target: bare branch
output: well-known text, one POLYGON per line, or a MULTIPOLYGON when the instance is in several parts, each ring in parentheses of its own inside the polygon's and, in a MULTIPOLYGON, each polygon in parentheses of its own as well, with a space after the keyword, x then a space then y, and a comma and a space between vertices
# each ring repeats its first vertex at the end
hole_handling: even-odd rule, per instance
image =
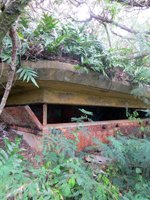
POLYGON ((82 4, 86 3, 86 1, 82 0, 69 0, 69 2, 73 4, 73 5, 77 7, 81 5, 82 4))
POLYGON ((150 6, 150 1, 148 0, 117 0, 117 2, 122 3, 125 5, 128 5, 133 7, 137 7, 144 8, 142 7, 146 8, 149 8, 150 6))
POLYGON ((145 57, 150 56, 150 52, 149 51, 145 51, 141 53, 136 53, 129 56, 128 58, 129 60, 136 59, 140 59, 145 57))
POLYGON ((126 37, 117 33, 112 30, 111 31, 112 33, 117 36, 123 39, 130 40, 135 40, 131 37, 126 37))
MULTIPOLYGON (((134 34, 138 34, 139 32, 127 27, 128 26, 122 25, 124 24, 119 24, 119 23, 114 21, 113 19, 109 19, 106 17, 104 17, 100 15, 96 15, 92 12, 91 11, 90 16, 89 18, 85 20, 82 20, 78 21, 80 20, 75 20, 77 23, 77 21, 80 22, 88 22, 92 20, 92 19, 96 19, 98 21, 103 24, 105 23, 114 25, 130 33, 134 34)), ((145 31, 147 32, 142 32, 145 34, 150 35, 150 31, 145 31)))
POLYGON ((112 20, 114 19, 109 19, 105 17, 98 15, 93 14, 95 13, 91 13, 91 17, 101 22, 101 23, 105 23, 112 24, 128 32, 135 34, 139 33, 138 32, 129 28, 124 25, 118 23, 114 21, 112 20))
POLYGON ((107 25, 108 24, 103 23, 105 24, 103 24, 105 29, 108 40, 109 47, 112 48, 110 35, 109 32, 107 25))
MULTIPOLYGON (((88 22, 92 20, 93 19, 97 20, 98 21, 102 24, 111 24, 117 27, 121 28, 121 29, 133 34, 138 34, 139 32, 140 31, 135 31, 135 30, 128 27, 113 20, 113 18, 111 18, 109 19, 108 17, 99 15, 95 15, 89 8, 90 12, 90 17, 84 20, 78 20, 72 17, 70 17, 71 19, 77 22, 88 22)), ((147 32, 142 32, 145 34, 150 35, 150 31, 145 31, 147 32)))
POLYGON ((4 94, 0 104, 0 116, 5 106, 9 95, 11 90, 15 74, 16 70, 16 66, 17 54, 17 35, 16 30, 13 26, 10 30, 10 36, 12 40, 12 59, 9 72, 8 74, 8 78, 4 94))

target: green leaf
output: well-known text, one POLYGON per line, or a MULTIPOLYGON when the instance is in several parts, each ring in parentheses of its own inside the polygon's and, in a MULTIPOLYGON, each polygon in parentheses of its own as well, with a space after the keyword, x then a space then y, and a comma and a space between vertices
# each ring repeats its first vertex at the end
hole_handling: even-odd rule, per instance
POLYGON ((93 113, 89 111, 87 111, 84 109, 79 109, 82 113, 88 115, 93 116, 93 113))
POLYGON ((79 186, 83 184, 83 180, 79 175, 76 179, 77 182, 79 186))
POLYGON ((34 85, 39 88, 39 87, 37 83, 33 77, 31 77, 31 80, 34 85))
POLYGON ((63 184, 61 187, 62 192, 64 196, 65 197, 69 197, 71 193, 71 189, 69 185, 70 184, 63 184))
POLYGON ((18 35, 20 39, 24 40, 25 39, 24 36, 21 32, 17 32, 18 35))
POLYGON ((68 182, 71 188, 73 188, 75 186, 76 182, 75 178, 73 177, 71 178, 70 178, 68 182))
POLYGON ((23 68, 19 68, 17 71, 17 72, 19 75, 19 79, 23 79, 21 80, 29 82, 30 81, 37 87, 39 87, 35 79, 37 77, 38 77, 36 70, 35 72, 34 69, 27 67, 21 67, 23 68))
POLYGON ((61 173, 60 166, 58 166, 54 168, 53 171, 55 173, 59 175, 61 173))
POLYGON ((139 168, 136 168, 136 172, 137 174, 141 174, 142 172, 143 171, 139 168))

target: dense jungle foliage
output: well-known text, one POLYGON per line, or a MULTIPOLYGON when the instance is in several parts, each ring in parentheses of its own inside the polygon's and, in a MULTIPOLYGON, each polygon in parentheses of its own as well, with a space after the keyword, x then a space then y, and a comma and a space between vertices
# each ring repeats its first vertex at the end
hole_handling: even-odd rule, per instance
MULTIPOLYGON (((45 6, 41 12, 38 6, 44 4, 44 0, 36 0, 37 6, 29 6, 17 21, 17 71, 19 78, 27 82, 31 81, 38 87, 36 80, 38 73, 29 67, 27 62, 23 64, 23 60, 27 61, 30 60, 35 61, 43 59, 50 60, 56 60, 73 63, 78 71, 85 74, 94 71, 103 75, 107 78, 127 84, 133 83, 139 85, 141 90, 135 89, 133 93, 140 96, 144 96, 143 86, 150 86, 150 43, 149 22, 145 26, 143 21, 137 24, 136 17, 128 18, 127 23, 122 22, 125 18, 124 12, 134 12, 134 4, 142 10, 150 8, 148 3, 143 5, 143 1, 112 1, 106 0, 102 1, 62 0, 49 0, 54 11, 49 12, 45 6), (69 6, 69 2, 74 2, 75 7, 80 7, 87 2, 92 20, 88 19, 81 23, 78 22, 72 18, 72 7, 69 6), (59 10, 61 5, 67 3, 67 10, 64 6, 59 10), (128 35, 121 32, 128 29, 128 35), (127 27, 123 24, 129 24, 130 28, 127 27), (121 31, 117 29, 121 26, 121 31), (125 6, 131 6, 131 9, 125 6)), ((123 136, 119 134, 113 138, 109 138, 108 144, 101 144, 97 143, 100 150, 99 154, 107 157, 112 161, 103 169, 99 164, 95 169, 92 164, 86 163, 84 159, 85 153, 77 154, 77 147, 76 145, 78 141, 77 132, 72 133, 76 140, 65 139, 62 132, 58 130, 53 130, 51 136, 44 139, 44 148, 40 156, 36 156, 37 166, 35 166, 24 158, 21 153, 24 149, 20 149, 20 138, 14 142, 10 142, 8 138, 4 137, 5 148, 0 148, 0 200, 106 200, 150 200, 150 141, 149 130, 146 130, 141 127, 141 134, 134 136, 123 136)), ((12 60, 12 39, 8 33, 3 42, 3 47, 1 50, 1 61, 11 64, 12 60)), ((0 5, 1 9, 1 22, 5 8, 0 5)), ((77 122, 81 123, 83 119, 88 119, 86 115, 77 122)), ((3 1, 6 5, 15 1, 3 1)), ((0 77, 4 74, 2 66, 0 77)))
POLYGON ((91 164, 85 162, 83 158, 86 156, 86 152, 76 153, 77 147, 76 145, 78 141, 77 132, 71 133, 75 136, 75 141, 64 138, 63 133, 54 129, 52 132, 51 137, 45 137, 44 142, 44 148, 41 155, 36 157, 38 165, 36 167, 19 154, 24 150, 19 148, 20 141, 19 137, 14 143, 9 141, 7 137, 4 137, 5 149, 0 149, 0 199, 13 199, 18 200, 27 199, 51 200, 49 199, 59 200, 63 199, 69 200, 73 199, 78 200, 82 199, 107 200, 148 200, 150 197, 150 161, 149 157, 150 151, 150 146, 149 131, 148 129, 143 132, 138 136, 122 136, 119 134, 114 138, 110 138, 108 144, 101 144, 97 148, 101 149, 98 155, 103 155, 112 160, 105 167, 97 164, 96 168, 91 164))
POLYGON ((6 150, 0 149, 0 199, 14 199, 19 200, 32 199, 46 200, 54 199, 52 200, 71 199, 93 199, 97 200, 118 199, 118 189, 114 186, 111 183, 105 174, 99 174, 95 177, 89 167, 87 167, 81 158, 75 156, 76 144, 71 140, 65 139, 63 135, 55 135, 54 133, 53 137, 45 138, 45 143, 43 152, 41 158, 37 158, 37 161, 39 161, 39 166, 36 168, 29 163, 20 156, 19 152, 22 151, 19 147, 18 139, 15 143, 8 142, 10 141, 5 137, 6 150))
MULTIPOLYGON (((88 23, 77 23, 72 21, 64 23, 50 15, 44 14, 37 24, 30 20, 30 18, 25 15, 19 19, 19 26, 17 30, 20 47, 18 50, 18 68, 22 68, 17 72, 21 74, 20 78, 24 80, 29 80, 33 81, 34 76, 30 70, 27 69, 31 66, 22 66, 22 59, 35 61, 39 59, 57 60, 74 63, 77 70, 81 70, 87 72, 87 73, 91 70, 95 71, 117 81, 120 81, 126 84, 134 83, 149 85, 150 72, 148 64, 149 56, 139 59, 129 59, 129 55, 133 53, 133 49, 129 47, 117 49, 113 48, 108 48, 105 44, 100 38, 98 33, 92 32, 91 31, 88 23)), ((12 49, 11 39, 7 36, 4 41, 4 47, 1 58, 3 62, 11 63, 11 47, 12 49)), ((149 49, 149 42, 146 41, 146 43, 143 43, 145 49, 149 49)), ((139 48, 141 44, 140 42, 139 48)))

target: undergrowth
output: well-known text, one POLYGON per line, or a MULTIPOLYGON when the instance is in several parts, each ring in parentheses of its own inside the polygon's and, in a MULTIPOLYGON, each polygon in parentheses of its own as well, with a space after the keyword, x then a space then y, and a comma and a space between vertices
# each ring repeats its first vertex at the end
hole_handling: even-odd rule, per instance
POLYGON ((116 138, 112 137, 109 140, 109 145, 102 145, 103 147, 103 155, 108 157, 112 159, 112 160, 113 161, 111 165, 107 170, 108 175, 109 173, 109 178, 115 186, 118 186, 120 191, 122 195, 121 200, 146 200, 150 199, 150 144, 150 138, 146 136, 144 138, 121 136, 117 136, 116 138))
MULTIPOLYGON (((21 156, 20 152, 24 150, 19 148, 20 140, 16 139, 14 143, 9 141, 8 138, 4 138, 5 145, 5 149, 0 149, 0 199, 5 200, 63 200, 120 200, 150 200, 150 143, 149 130, 141 128, 142 134, 134 136, 124 136, 119 134, 114 137, 110 137, 108 144, 100 144, 101 154, 111 160, 104 170, 98 165, 96 172, 92 166, 92 165, 86 163, 83 159, 83 154, 80 155, 77 151, 78 136, 76 131, 71 134, 70 136, 75 140, 67 139, 60 130, 51 130, 51 135, 44 138, 44 147, 41 156, 37 156, 38 167, 35 167, 21 156)), ((86 118, 88 113, 84 111, 84 114, 86 118)))
POLYGON ((46 137, 44 143, 44 148, 41 157, 36 158, 39 160, 39 167, 35 168, 20 156, 19 152, 21 151, 19 147, 19 143, 13 143, 6 139, 5 138, 6 150, 0 149, 0 199, 29 200, 27 199, 36 200, 60 200, 64 199, 69 200, 88 200, 86 199, 101 200, 118 199, 118 191, 117 187, 113 186, 109 180, 105 175, 100 173, 96 176, 94 176, 90 168, 85 165, 83 161, 80 157, 76 157, 75 153, 76 149, 76 143, 71 140, 67 140, 62 134, 52 134, 51 137, 46 137))

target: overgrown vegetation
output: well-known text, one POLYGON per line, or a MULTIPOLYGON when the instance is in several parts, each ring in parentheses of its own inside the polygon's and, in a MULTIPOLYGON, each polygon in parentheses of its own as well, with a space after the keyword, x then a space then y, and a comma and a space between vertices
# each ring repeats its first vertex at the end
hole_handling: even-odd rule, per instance
POLYGON ((71 140, 65 139, 64 135, 58 134, 53 134, 51 137, 45 138, 44 145, 44 149, 41 157, 36 158, 39 162, 39 167, 35 168, 20 156, 19 152, 22 151, 19 148, 18 142, 15 144, 6 139, 5 140, 6 147, 5 151, 1 149, 0 152, 0 159, 1 163, 0 168, 0 199, 33 199, 37 200, 38 199, 42 200, 51 199, 57 200, 66 199, 95 199, 99 200, 118 199, 118 189, 112 185, 108 178, 104 175, 99 173, 95 178, 92 173, 91 169, 86 166, 81 158, 75 156, 76 144, 71 140))
MULTIPOLYGON (((92 200, 116 200, 120 199, 125 200, 146 200, 150 199, 150 161, 149 157, 150 151, 150 142, 149 135, 141 134, 142 138, 134 137, 117 136, 116 138, 110 138, 109 144, 103 145, 103 154, 113 160, 112 164, 103 172, 100 170, 97 174, 93 173, 92 169, 83 162, 82 157, 76 156, 76 143, 78 140, 77 135, 75 141, 64 139, 62 132, 54 131, 50 138, 45 138, 43 151, 41 157, 37 157, 38 167, 35 168, 32 164, 25 160, 19 153, 24 150, 19 148, 19 139, 14 144, 5 137, 5 150, 0 148, 0 199, 20 199, 47 200, 45 199, 59 200, 64 199, 69 200, 73 199, 77 200, 81 199, 92 200)), ((127 83, 137 83, 141 86, 140 90, 133 91, 143 97, 143 85, 149 85, 150 74, 149 65, 149 56, 150 46, 149 33, 143 32, 140 27, 139 33, 134 29, 129 31, 134 33, 134 39, 133 37, 120 45, 112 43, 107 25, 108 23, 119 27, 116 22, 116 16, 119 12, 120 7, 117 2, 107 1, 103 1, 104 7, 102 12, 98 16, 92 15, 105 27, 110 45, 106 45, 106 40, 102 37, 102 33, 98 33, 97 28, 90 28, 88 23, 84 23, 78 24, 71 20, 65 23, 49 14, 44 14, 42 18, 36 23, 24 14, 20 17, 17 29, 18 36, 17 67, 18 78, 28 82, 31 81, 37 86, 36 79, 37 73, 28 66, 22 65, 22 60, 33 60, 44 59, 66 61, 73 62, 78 70, 85 70, 87 73, 92 70, 104 75, 108 78, 127 83), (142 53, 146 52, 146 56, 142 53), (137 56, 136 52, 140 53, 137 56)), ((1 55, 1 61, 11 64, 12 60, 11 56, 12 44, 12 39, 8 34, 3 41, 3 47, 1 55)), ((8 26, 4 32, 0 30, 1 40, 8 31, 13 22, 14 22, 27 1, 20 1, 23 6, 15 9, 19 11, 8 26)), ((1 6, 1 25, 5 23, 5 14, 11 12, 4 12, 6 4, 1 6)), ((89 120, 85 111, 82 120, 89 120)), ((144 7, 148 5, 140 1, 140 6, 144 7)), ((8 1, 13 5, 16 1, 8 1)), ((122 23, 123 30, 127 29, 122 23)), ((80 1, 76 1, 79 5, 80 7, 80 1)), ((62 2, 58 1, 57 6, 62 2)), ((132 1, 133 4, 138 2, 132 1)))
MULTIPOLYGON (((65 137, 63 132, 58 129, 50 129, 51 135, 45 137, 43 143, 43 149, 41 155, 36 157, 37 166, 27 161, 20 153, 24 150, 19 148, 20 138, 16 139, 15 143, 9 141, 7 137, 4 137, 5 149, 0 149, 0 199, 13 199, 20 200, 28 199, 43 200, 47 199, 58 200, 64 199, 69 200, 91 199, 98 200, 148 200, 150 197, 150 180, 150 160, 149 156, 150 152, 150 142, 149 127, 142 126, 142 121, 137 118, 137 112, 131 114, 127 113, 131 120, 139 120, 141 121, 140 134, 133 136, 124 136, 119 133, 114 137, 109 137, 109 144, 103 144, 93 138, 98 146, 100 156, 102 155, 110 161, 104 166, 97 164, 96 169, 93 164, 86 163, 84 159, 86 155, 86 152, 77 153, 78 133, 80 127, 73 131, 68 138, 65 137)), ((80 108, 82 115, 80 118, 74 118, 80 125, 84 120, 88 121, 92 113, 80 108)), ((83 134, 88 134, 86 129, 82 128, 83 134)))
POLYGON ((38 199, 42 200, 49 199, 59 200, 64 199, 68 200, 73 199, 77 200, 81 199, 124 200, 148 200, 150 197, 150 180, 149 182, 150 174, 150 158, 149 160, 150 147, 149 130, 145 130, 144 134, 136 137, 134 136, 123 136, 119 134, 115 138, 111 137, 108 144, 100 144, 101 152, 104 156, 111 159, 111 163, 106 166, 105 171, 99 164, 96 171, 91 164, 87 165, 83 159, 83 154, 76 154, 78 138, 75 132, 74 135, 75 140, 67 139, 64 136, 62 132, 52 131, 51 137, 45 137, 44 142, 44 147, 41 155, 36 158, 38 164, 37 168, 22 157, 19 153, 24 150, 19 148, 20 139, 17 139, 15 143, 11 142, 6 138, 4 138, 5 146, 5 150, 0 148, 0 199, 38 199))
MULTIPOLYGON (((35 29, 31 28, 30 24, 30 20, 26 18, 20 18, 20 26, 18 29, 18 35, 20 39, 21 43, 21 50, 17 55, 25 59, 59 59, 64 57, 69 60, 74 62, 74 60, 78 63, 78 67, 82 65, 85 70, 91 69, 95 71, 104 72, 108 65, 107 57, 106 57, 102 43, 98 41, 97 37, 93 34, 89 34, 87 30, 88 25, 79 25, 79 26, 74 23, 70 23, 66 25, 60 24, 62 23, 52 17, 45 14, 35 29)), ((2 55, 2 60, 5 61, 10 62, 10 56, 11 42, 7 36, 4 41, 5 45, 5 48, 2 55)))
POLYGON ((108 157, 112 159, 113 161, 112 165, 109 167, 107 171, 109 175, 109 177, 113 184, 119 187, 120 191, 122 194, 122 198, 119 199, 128 200, 137 200, 135 199, 144 200, 148 200, 150 197, 150 170, 149 172, 150 166, 150 160, 149 156, 150 150, 150 141, 149 136, 143 135, 143 138, 141 138, 130 136, 131 137, 123 136, 118 136, 115 138, 110 138, 110 144, 108 145, 103 145, 103 154, 108 157))
MULTIPOLYGON (((99 34, 91 31, 87 23, 78 24, 74 22, 63 23, 57 19, 48 14, 44 14, 40 21, 36 24, 27 17, 23 16, 20 18, 18 30, 17 31, 20 42, 21 48, 18 52, 18 67, 22 67, 21 59, 29 59, 33 60, 44 59, 65 61, 73 62, 77 69, 83 70, 87 72, 91 70, 98 72, 112 79, 123 82, 127 84, 132 83, 145 84, 149 84, 150 75, 148 66, 143 67, 147 62, 149 58, 145 57, 137 60, 135 59, 129 59, 129 55, 132 54, 133 50, 131 47, 123 48, 108 48, 105 44, 100 38, 99 34)), ((7 61, 9 64, 11 60, 10 52, 11 48, 11 41, 7 35, 4 41, 4 47, 2 55, 2 61, 7 61)), ((144 44, 144 48, 149 49, 149 43, 148 41, 144 44)), ((139 47, 140 48, 141 43, 138 43, 139 47)))
MULTIPOLYGON (((129 47, 128 48, 114 49, 116 48, 108 49, 99 37, 99 34, 91 31, 87 23, 82 24, 78 24, 74 22, 69 22, 65 24, 51 16, 44 14, 37 26, 33 29, 31 26, 32 22, 27 18, 21 18, 20 22, 20 26, 18 30, 18 34, 22 43, 21 55, 28 59, 60 59, 64 57, 66 60, 75 61, 77 62, 77 69, 83 69, 88 72, 89 70, 93 70, 112 78, 115 78, 121 81, 125 81, 129 83, 133 82, 137 83, 148 84, 150 76, 149 69, 145 66, 143 69, 144 62, 149 58, 142 58, 137 60, 135 59, 131 60, 127 57, 132 53, 133 49, 129 47)), ((149 42, 146 42, 144 48, 149 48, 149 42)))

